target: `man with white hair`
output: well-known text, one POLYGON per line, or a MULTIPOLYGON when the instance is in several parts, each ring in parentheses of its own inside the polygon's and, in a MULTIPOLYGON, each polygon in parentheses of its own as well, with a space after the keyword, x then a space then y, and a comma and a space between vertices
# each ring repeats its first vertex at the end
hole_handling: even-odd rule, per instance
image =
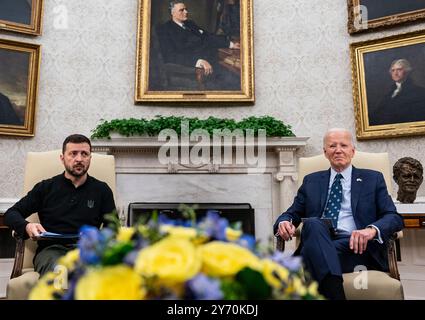
POLYGON ((388 265, 386 244, 392 234, 403 228, 403 219, 397 212, 393 202, 388 192, 382 173, 376 171, 352 167, 351 161, 355 153, 354 143, 351 133, 345 129, 335 128, 328 130, 324 137, 323 144, 324 155, 330 161, 330 169, 310 174, 305 177, 291 207, 278 218, 274 225, 274 233, 286 241, 290 240, 304 217, 300 244, 294 254, 301 254, 306 268, 319 284, 319 290, 326 298, 338 300, 345 299, 343 284, 342 273, 352 272, 356 266, 362 265, 369 269, 388 271, 388 265))
POLYGON ((425 121, 425 88, 415 84, 410 77, 412 69, 411 65, 407 59, 397 59, 392 62, 389 72, 394 83, 390 90, 378 104, 374 110, 373 105, 369 110, 369 125, 381 125, 399 123, 422 121, 425 121))

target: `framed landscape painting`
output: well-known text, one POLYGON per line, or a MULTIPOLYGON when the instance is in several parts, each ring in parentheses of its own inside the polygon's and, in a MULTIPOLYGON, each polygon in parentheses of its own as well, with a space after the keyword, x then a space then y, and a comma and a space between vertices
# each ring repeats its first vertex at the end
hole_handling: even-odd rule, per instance
POLYGON ((0 0, 0 30, 4 30, 8 31, 17 32, 33 35, 40 35, 41 33, 42 24, 43 0, 0 0))
POLYGON ((15 41, 0 39, 0 135, 21 136, 34 136, 35 116, 40 59, 40 45, 25 43, 15 41))
POLYGON ((425 31, 420 31, 374 40, 354 43, 350 45, 353 79, 353 90, 357 138, 362 139, 385 138, 400 136, 425 135, 425 31))
POLYGON ((253 35, 252 0, 196 0, 178 1, 156 0, 139 0, 136 66, 135 102, 254 102, 253 35))
POLYGON ((379 28, 395 26, 401 24, 425 19, 425 0, 348 0, 348 32, 352 34, 360 32, 369 31, 379 28))

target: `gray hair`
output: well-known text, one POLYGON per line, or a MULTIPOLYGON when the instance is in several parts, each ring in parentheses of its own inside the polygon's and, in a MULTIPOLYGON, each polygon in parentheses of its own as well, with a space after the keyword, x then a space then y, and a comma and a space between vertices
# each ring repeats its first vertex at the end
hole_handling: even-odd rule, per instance
POLYGON ((411 65, 409 61, 405 59, 396 59, 398 60, 394 60, 391 64, 389 71, 391 74, 391 70, 395 64, 397 64, 401 65, 404 70, 408 73, 411 71, 412 71, 412 69, 411 65))
POLYGON ((169 8, 170 14, 174 8, 174 6, 180 3, 183 3, 184 5, 184 1, 180 0, 172 0, 174 1, 170 1, 169 4, 169 8))
POLYGON ((353 136, 351 133, 351 132, 344 128, 332 128, 327 130, 323 138, 323 147, 326 147, 326 140, 330 133, 335 132, 343 132, 348 133, 348 134, 350 138, 351 143, 353 147, 354 148, 355 148, 355 144, 353 136))

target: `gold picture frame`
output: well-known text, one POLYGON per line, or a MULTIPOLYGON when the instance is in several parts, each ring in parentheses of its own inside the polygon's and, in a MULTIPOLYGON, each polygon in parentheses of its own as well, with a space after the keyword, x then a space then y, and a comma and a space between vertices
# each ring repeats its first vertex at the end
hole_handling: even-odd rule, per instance
POLYGON ((425 31, 419 31, 378 39, 354 43, 350 45, 352 72, 354 105, 356 122, 357 139, 392 138, 390 137, 421 135, 425 134, 425 31))
POLYGON ((139 0, 136 65, 135 103, 158 102, 215 102, 248 103, 254 102, 254 72, 252 0, 237 0, 233 1, 215 0, 189 0, 182 2, 189 11, 189 18, 194 23, 184 26, 179 26, 172 21, 170 1, 162 0, 139 0), (187 41, 185 32, 193 32, 198 38, 193 42, 202 46, 181 48, 181 44, 190 42, 194 39, 187 41), (200 59, 208 60, 213 67, 212 75, 205 76, 205 69, 199 66, 200 59), (211 39, 219 39, 215 42, 225 43, 226 47, 212 47, 209 42, 203 42, 211 39), (231 3, 233 10, 226 10, 227 3, 231 3), (204 51, 204 43, 208 49, 204 51), (239 42, 240 48, 235 47, 239 42))
POLYGON ((44 0, 0 0, 0 30, 29 34, 30 35, 40 35, 42 31, 42 22, 43 4, 44 0))
POLYGON ((40 62, 40 45, 20 42, 10 40, 0 39, 0 135, 19 136, 34 136, 35 118, 40 62))
POLYGON ((424 1, 414 0, 399 0, 395 1, 381 0, 347 0, 348 14, 348 33, 353 34, 361 32, 370 31, 380 28, 390 27, 419 20, 425 19, 425 5, 424 1))

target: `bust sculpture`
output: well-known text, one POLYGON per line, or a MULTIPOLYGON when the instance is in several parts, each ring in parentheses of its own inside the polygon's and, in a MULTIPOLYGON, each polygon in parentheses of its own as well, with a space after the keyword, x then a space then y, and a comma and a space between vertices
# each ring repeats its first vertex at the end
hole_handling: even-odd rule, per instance
POLYGON ((416 198, 417 191, 419 188, 423 180, 423 168, 420 162, 414 158, 408 157, 403 157, 396 162, 393 167, 393 178, 399 187, 397 195, 397 200, 403 203, 413 203, 416 198))

